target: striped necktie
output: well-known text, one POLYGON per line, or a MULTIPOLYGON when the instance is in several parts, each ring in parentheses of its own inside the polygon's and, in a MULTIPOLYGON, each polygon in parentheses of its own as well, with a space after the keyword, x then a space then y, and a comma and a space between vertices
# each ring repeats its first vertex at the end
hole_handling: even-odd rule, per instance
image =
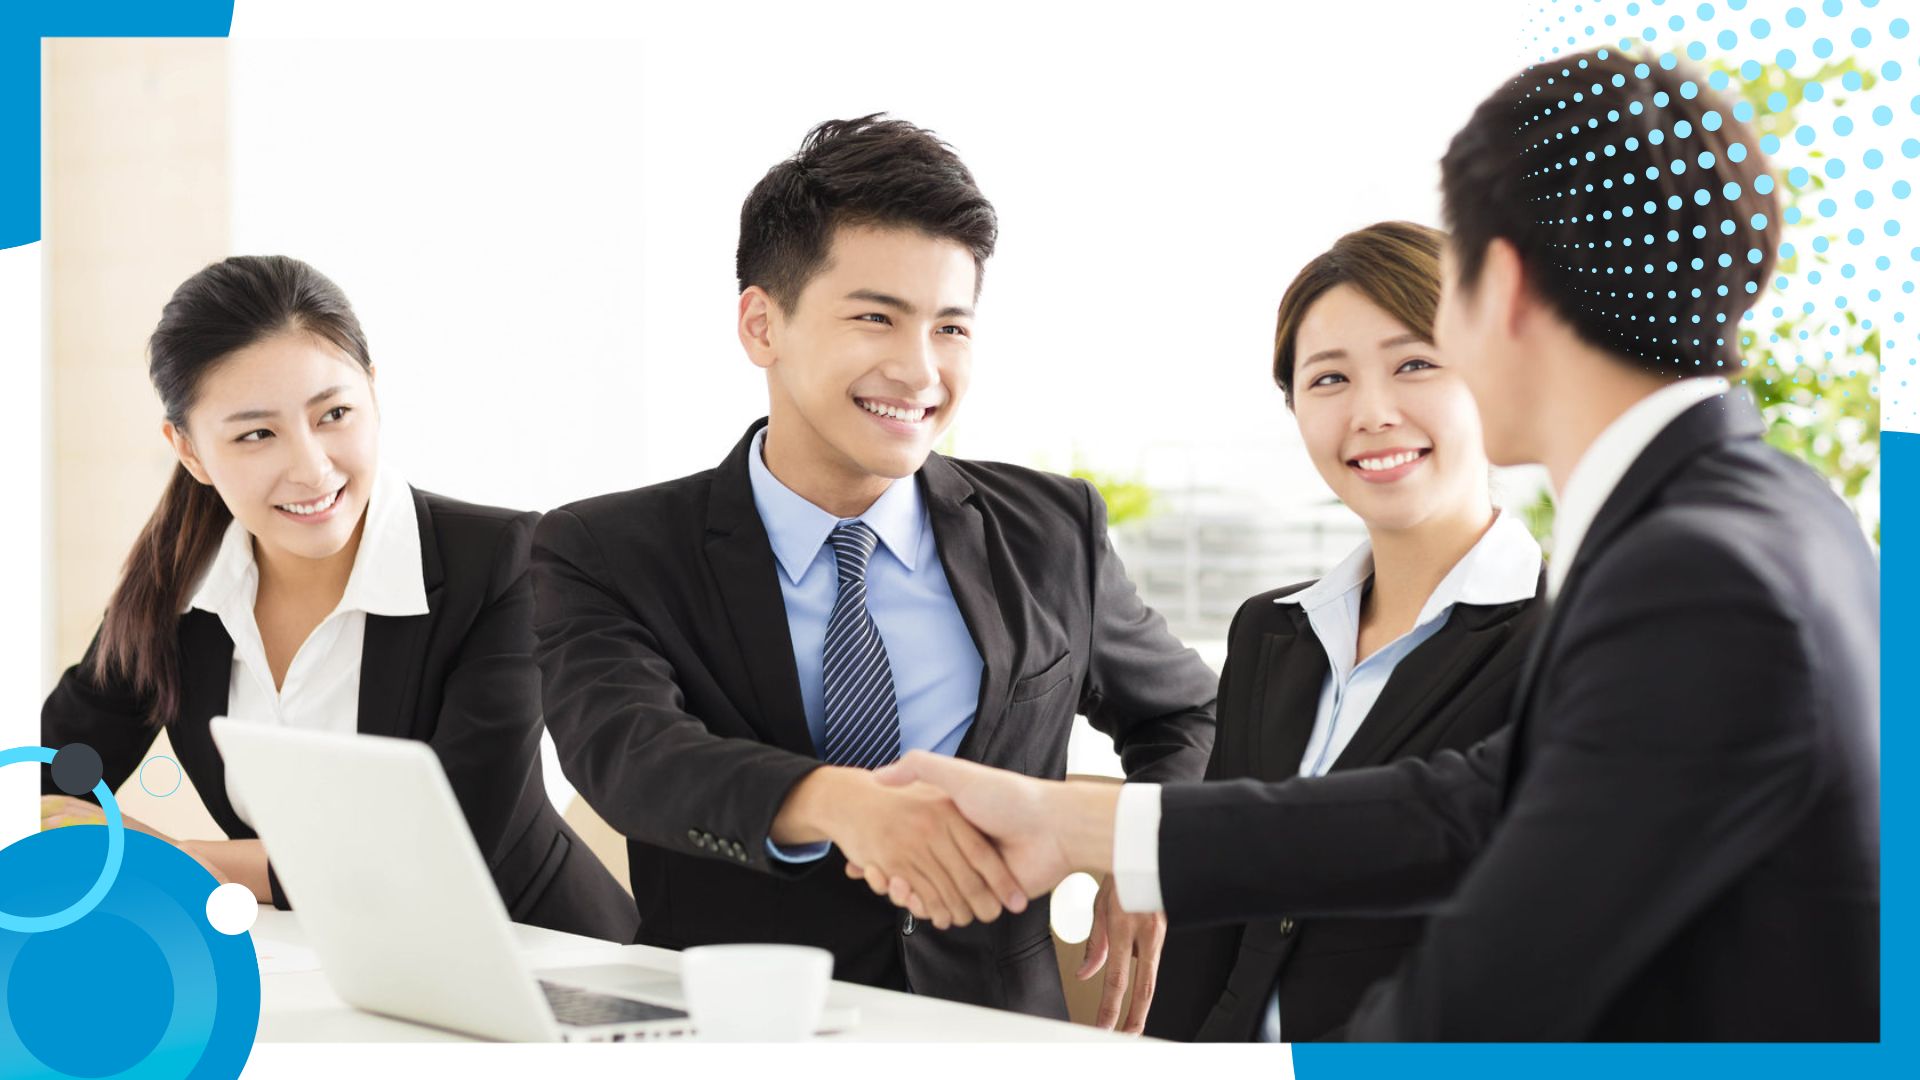
POLYGON ((885 646, 866 605, 866 569, 878 539, 872 529, 858 520, 838 526, 828 538, 835 552, 839 591, 827 625, 823 658, 824 742, 822 760, 829 764, 872 769, 888 764, 900 757, 900 735, 895 686, 885 646))

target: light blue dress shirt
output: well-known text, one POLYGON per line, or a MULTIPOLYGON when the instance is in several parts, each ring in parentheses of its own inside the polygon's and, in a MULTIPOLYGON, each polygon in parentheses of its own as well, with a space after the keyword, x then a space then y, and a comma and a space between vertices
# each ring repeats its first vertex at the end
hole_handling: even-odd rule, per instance
POLYGON ((1274 601, 1301 606, 1330 663, 1318 702, 1314 725, 1298 771, 1300 776, 1320 776, 1328 772, 1365 721, 1402 660, 1444 627, 1455 604, 1497 605, 1531 598, 1537 589, 1541 560, 1540 548, 1523 524, 1514 516, 1501 511, 1487 531, 1432 591, 1410 630, 1356 664, 1362 600, 1374 568, 1370 543, 1365 542, 1312 586, 1274 601))
MULTIPOLYGON (((755 504, 780 568, 779 580, 809 733, 818 752, 824 737, 823 648, 829 618, 838 594, 837 566, 828 538, 835 527, 850 520, 864 521, 880 539, 867 570, 867 607, 885 646, 895 686, 902 751, 921 749, 951 756, 961 743, 975 718, 984 664, 949 586, 917 481, 910 477, 897 480, 857 519, 839 519, 789 489, 769 471, 763 460, 765 428, 756 435, 749 454, 750 483, 755 504)), ((831 846, 825 843, 783 848, 768 841, 769 853, 788 862, 823 858, 831 846)))

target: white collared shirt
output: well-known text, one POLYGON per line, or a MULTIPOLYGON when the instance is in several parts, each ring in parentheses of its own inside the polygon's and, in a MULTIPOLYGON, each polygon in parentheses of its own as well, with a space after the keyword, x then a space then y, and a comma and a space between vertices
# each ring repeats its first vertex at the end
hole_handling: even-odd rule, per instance
MULTIPOLYGON (((234 645, 226 715, 232 719, 313 730, 351 733, 357 730, 361 665, 366 615, 405 616, 427 614, 419 525, 409 487, 387 467, 377 468, 360 543, 341 601, 297 649, 279 689, 275 687, 254 613, 259 581, 251 534, 236 520, 229 525, 219 549, 187 605, 217 615, 234 645)), ((236 791, 230 785, 227 796, 240 820, 249 820, 236 791)))
POLYGON ((1548 569, 1547 595, 1550 600, 1556 597, 1590 526, 1625 474, 1656 437, 1678 417, 1699 402, 1730 392, 1728 380, 1715 376, 1683 379, 1657 390, 1634 404, 1603 429, 1581 456, 1568 477, 1564 491, 1557 493, 1553 553, 1548 569))
MULTIPOLYGON (((1541 548, 1518 518, 1503 511, 1433 589, 1410 630, 1356 664, 1362 595, 1374 567, 1370 541, 1365 541, 1323 577, 1303 590, 1275 599, 1276 604, 1300 604, 1330 663, 1323 683, 1311 736, 1299 767, 1299 776, 1325 775, 1357 733, 1402 660, 1444 626, 1456 604, 1495 605, 1531 599, 1539 587, 1541 548)), ((1124 784, 1117 809, 1113 876, 1117 896, 1128 911, 1160 911, 1163 907, 1158 870, 1159 786, 1149 784, 1124 784)))

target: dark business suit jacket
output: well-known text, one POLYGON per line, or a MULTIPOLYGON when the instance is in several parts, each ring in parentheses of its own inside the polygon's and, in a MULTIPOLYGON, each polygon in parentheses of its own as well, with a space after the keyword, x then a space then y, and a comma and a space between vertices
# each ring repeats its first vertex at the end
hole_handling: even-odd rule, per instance
MULTIPOLYGON (((1305 919, 1284 916, 1240 924, 1172 928, 1167 939, 1146 1034, 1179 1040, 1244 1041, 1255 1038, 1277 984, 1284 1036, 1289 1042, 1337 1037, 1367 986, 1393 973, 1419 939, 1423 920, 1415 916, 1305 919)), ((1456 604, 1444 625, 1399 662, 1365 721, 1332 765, 1334 771, 1368 767, 1405 757, 1430 757, 1442 749, 1465 750, 1507 724, 1524 659, 1543 610, 1544 581, 1533 599, 1496 605, 1456 604)), ((1257 595, 1243 605, 1233 620, 1218 699, 1218 734, 1205 779, 1280 781, 1298 776, 1329 670, 1328 656, 1300 604, 1274 602, 1309 586, 1309 582, 1257 595)), ((1242 838, 1251 843, 1287 844, 1286 835, 1242 838)))
POLYGON ((1879 596, 1877 563, 1852 516, 1815 473, 1763 444, 1761 421, 1744 392, 1700 402, 1662 431, 1630 467, 1593 522, 1528 662, 1514 724, 1470 752, 1272 785, 1246 781, 1167 788, 1160 837, 1161 880, 1169 918, 1181 923, 1253 919, 1278 914, 1431 913, 1421 945, 1393 979, 1372 989, 1348 1025, 1356 1039, 1635 1040, 1875 1040, 1879 1033, 1878 726, 1879 596))
MULTIPOLYGON (((536 514, 474 505, 414 490, 429 613, 418 616, 366 616, 358 710, 359 733, 423 740, 435 750, 511 915, 516 921, 613 940, 629 940, 635 923, 631 904, 618 883, 554 809, 544 790, 538 751, 541 731, 538 673, 533 664, 528 552, 536 514)), ((174 753, 214 819, 232 840, 257 837, 235 812, 227 795, 223 760, 210 735, 209 720, 227 710, 234 645, 217 615, 193 609, 180 617, 178 643, 184 694, 180 714, 167 728, 174 753)), ((148 721, 151 703, 118 680, 101 683, 90 675, 96 641, 80 664, 68 669, 42 707, 42 738, 50 748, 82 741, 100 753, 109 787, 117 788, 134 772, 158 732, 148 721)), ((272 874, 274 904, 285 909, 289 902, 272 874)), ((57 793, 47 769, 42 791, 57 793)))
MULTIPOLYGON (((610 824, 628 837, 632 886, 641 917, 639 942, 669 947, 725 942, 790 942, 829 948, 839 978, 1042 1015, 1066 1016, 1044 899, 994 922, 941 931, 919 924, 844 874, 840 854, 797 866, 771 860, 765 846, 772 820, 795 783, 820 764, 806 722, 775 559, 752 499, 747 457, 757 422, 718 468, 650 487, 582 501, 546 514, 536 534, 533 558, 539 662, 545 678, 546 715, 568 777, 610 824)), ((1086 483, 1011 466, 935 456, 917 474, 948 582, 984 664, 977 713, 957 755, 1043 778, 1064 775, 1068 734, 1076 710, 1113 738, 1130 777, 1199 778, 1212 742, 1214 676, 1139 599, 1107 543, 1103 502, 1086 483)))

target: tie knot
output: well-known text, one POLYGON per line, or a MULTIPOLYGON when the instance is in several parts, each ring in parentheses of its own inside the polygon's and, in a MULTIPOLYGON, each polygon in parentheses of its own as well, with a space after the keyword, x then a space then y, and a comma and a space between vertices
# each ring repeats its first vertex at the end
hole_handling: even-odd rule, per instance
POLYGON ((840 582, 863 581, 868 562, 878 542, 877 534, 863 522, 857 520, 836 526, 829 539, 834 549, 840 582))

